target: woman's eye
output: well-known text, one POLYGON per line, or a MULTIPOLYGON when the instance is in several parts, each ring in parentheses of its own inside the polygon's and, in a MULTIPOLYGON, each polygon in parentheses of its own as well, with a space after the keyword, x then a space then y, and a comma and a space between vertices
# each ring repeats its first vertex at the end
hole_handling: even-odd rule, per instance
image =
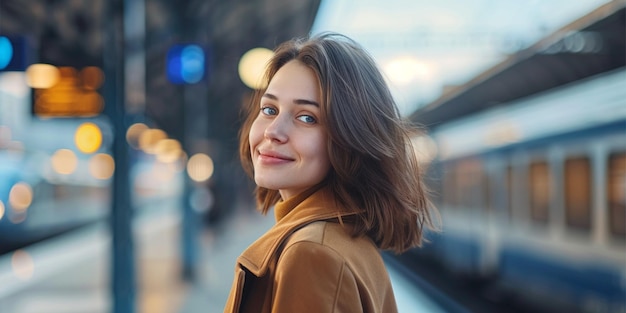
POLYGON ((262 113, 266 115, 275 115, 277 114, 277 110, 271 107, 262 107, 261 110, 262 113))
POLYGON ((316 123, 316 119, 313 117, 309 115, 300 115, 302 116, 298 116, 297 119, 305 123, 312 124, 316 123))

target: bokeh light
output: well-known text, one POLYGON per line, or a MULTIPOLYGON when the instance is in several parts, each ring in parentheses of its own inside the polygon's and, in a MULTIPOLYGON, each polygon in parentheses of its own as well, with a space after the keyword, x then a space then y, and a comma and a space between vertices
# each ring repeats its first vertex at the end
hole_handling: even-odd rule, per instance
POLYGON ((13 57, 13 50, 14 50, 10 41, 7 37, 1 36, 0 37, 0 69, 3 69, 8 66, 13 57))
POLYGON ((172 163, 180 159, 182 152, 182 148, 180 142, 174 139, 164 139, 157 142, 155 146, 154 151, 156 155, 157 160, 164 163, 172 163))
POLYGON ((241 58, 239 62, 238 69, 239 75, 243 83, 247 86, 253 89, 260 89, 266 87, 263 85, 262 78, 266 67, 274 52, 266 48, 254 48, 245 53, 241 58))
POLYGON ((126 139, 128 143, 131 147, 135 149, 139 149, 139 138, 143 132, 149 129, 149 128, 146 124, 142 123, 135 123, 129 127, 126 133, 126 139))
MULTIPOLYGON (((72 117, 79 116, 86 117, 95 116, 101 113, 104 107, 104 98, 95 90, 102 84, 103 78, 102 71, 96 67, 86 67, 79 71, 73 67, 64 66, 55 68, 58 73, 58 80, 54 83, 46 81, 39 83, 32 82, 42 89, 35 89, 33 100, 33 113, 38 116, 45 117, 72 117)), ((44 72, 44 68, 34 71, 38 67, 33 67, 33 75, 27 75, 34 80, 43 80, 47 77, 52 77, 57 76, 50 74, 38 74, 44 72)), ((55 70, 48 68, 49 72, 55 70)))
POLYGON ((163 131, 159 129, 148 129, 143 131, 139 137, 139 148, 146 153, 153 154, 155 153, 155 148, 157 143, 161 140, 167 139, 167 134, 163 131))
POLYGON ((4 216, 5 212, 5 206, 2 200, 0 200, 0 219, 1 221, 4 216))
POLYGON ((422 135, 411 138, 411 143, 418 161, 423 164, 426 163, 430 163, 438 154, 438 148, 436 143, 430 136, 426 135, 422 135))
POLYGON ((31 92, 31 88, 27 85, 25 72, 2 72, 0 75, 0 93, 4 93, 4 94, 19 98, 27 97, 31 92))
POLYGON ((15 213, 14 211, 13 214, 8 214, 9 221, 14 224, 19 224, 25 221, 27 217, 27 212, 15 213))
POLYGON ((60 78, 60 72, 58 68, 52 65, 48 64, 33 64, 27 68, 26 73, 27 83, 31 88, 38 89, 46 89, 56 85, 60 78))
POLYGON ((105 180, 111 178, 114 172, 115 166, 114 159, 109 154, 99 153, 90 158, 88 166, 89 171, 92 176, 98 179, 105 180))
POLYGON ((74 137, 76 146, 78 150, 84 153, 90 154, 96 151, 100 148, 102 141, 102 133, 100 129, 97 125, 93 123, 88 122, 80 125, 77 129, 74 137))
POLYGON ((12 268, 14 275, 20 279, 24 280, 28 280, 33 276, 34 272, 34 262, 30 254, 23 250, 16 250, 11 257, 11 262, 12 268))
POLYGON ((189 160, 187 164, 187 170, 189 177, 193 180, 197 182, 202 182, 207 180, 213 175, 214 169, 214 165, 212 160, 207 154, 199 153, 192 156, 189 160))
POLYGON ((97 67, 93 66, 89 66, 84 68, 80 71, 80 75, 82 80, 82 85, 83 89, 90 90, 97 90, 102 84, 104 80, 104 75, 101 69, 97 67))
POLYGON ((213 193, 207 188, 198 187, 200 188, 194 188, 191 193, 190 200, 190 204, 192 208, 195 212, 202 213, 209 211, 214 204, 215 199, 213 193))
POLYGON ((182 49, 181 55, 181 69, 183 80, 187 83, 194 83, 198 82, 202 79, 204 75, 205 59, 204 52, 200 46, 194 45, 190 45, 182 49))
POLYGON ((394 84, 402 86, 417 82, 418 81, 427 81, 432 78, 433 74, 432 66, 425 62, 421 62, 413 57, 400 57, 393 59, 384 66, 384 71, 390 81, 394 84))
POLYGON ((26 211, 31 204, 33 199, 33 191, 29 184, 22 182, 17 182, 11 189, 9 195, 9 204, 13 210, 17 213, 22 213, 26 211))
POLYGON ((170 82, 177 84, 192 84, 200 82, 205 76, 206 69, 207 65, 206 61, 205 52, 202 47, 194 44, 190 44, 188 45, 175 45, 171 47, 166 56, 167 62, 167 77, 170 82))
POLYGON ((59 149, 53 154, 51 158, 52 169, 58 173, 67 175, 72 173, 76 170, 78 163, 77 157, 74 152, 68 149, 59 149))

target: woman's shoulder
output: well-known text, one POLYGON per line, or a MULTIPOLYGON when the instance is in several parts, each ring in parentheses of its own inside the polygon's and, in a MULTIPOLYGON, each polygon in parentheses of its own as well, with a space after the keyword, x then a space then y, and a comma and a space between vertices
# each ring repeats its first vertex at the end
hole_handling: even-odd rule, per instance
POLYGON ((351 235, 350 224, 325 221, 319 221, 304 226, 292 234, 286 242, 279 258, 279 267, 292 266, 297 263, 299 268, 305 264, 315 264, 314 267, 323 267, 331 273, 333 269, 348 268, 351 273, 361 281, 381 281, 389 279, 379 250, 371 239, 365 236, 355 237, 351 235))
POLYGON ((373 241, 367 237, 363 236, 356 237, 352 236, 351 224, 341 224, 336 222, 324 221, 318 221, 306 225, 296 231, 289 237, 284 246, 284 249, 297 249, 303 243, 319 245, 323 249, 333 251, 343 259, 346 260, 372 255, 379 255, 379 251, 373 241))

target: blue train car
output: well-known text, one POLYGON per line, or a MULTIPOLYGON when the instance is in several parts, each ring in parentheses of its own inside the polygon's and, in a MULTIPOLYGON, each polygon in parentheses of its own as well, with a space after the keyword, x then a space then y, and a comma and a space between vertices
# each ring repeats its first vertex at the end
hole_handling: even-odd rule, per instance
POLYGON ((503 287, 522 290, 525 294, 549 295, 550 299, 579 304, 583 307, 616 307, 615 312, 625 309, 626 281, 626 216, 624 212, 626 183, 626 87, 626 70, 620 69, 542 94, 520 100, 504 109, 495 109, 440 127, 430 135, 438 145, 440 156, 437 162, 443 174, 441 210, 445 229, 432 246, 449 268, 457 272, 478 276, 496 276, 503 287))
POLYGON ((531 301, 545 308, 570 312, 626 312, 626 76, 624 39, 626 13, 623 2, 614 1, 573 24, 578 28, 569 28, 510 59, 472 81, 465 89, 415 114, 414 119, 432 127, 428 137, 436 151, 436 158, 428 164, 428 171, 437 195, 436 201, 442 215, 443 232, 432 236, 432 243, 413 254, 417 257, 429 256, 437 259, 448 269, 463 276, 483 280, 493 289, 531 301), (563 50, 559 53, 549 53, 575 32, 591 34, 603 42, 602 52, 584 53, 563 50))

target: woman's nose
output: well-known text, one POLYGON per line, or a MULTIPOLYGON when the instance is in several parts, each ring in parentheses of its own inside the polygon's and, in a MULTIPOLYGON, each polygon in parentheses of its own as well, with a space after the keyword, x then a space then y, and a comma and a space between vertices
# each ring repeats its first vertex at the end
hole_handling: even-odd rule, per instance
POLYGON ((265 138, 274 141, 281 142, 285 142, 289 139, 288 132, 288 122, 284 116, 278 115, 272 121, 265 130, 264 134, 265 138))

